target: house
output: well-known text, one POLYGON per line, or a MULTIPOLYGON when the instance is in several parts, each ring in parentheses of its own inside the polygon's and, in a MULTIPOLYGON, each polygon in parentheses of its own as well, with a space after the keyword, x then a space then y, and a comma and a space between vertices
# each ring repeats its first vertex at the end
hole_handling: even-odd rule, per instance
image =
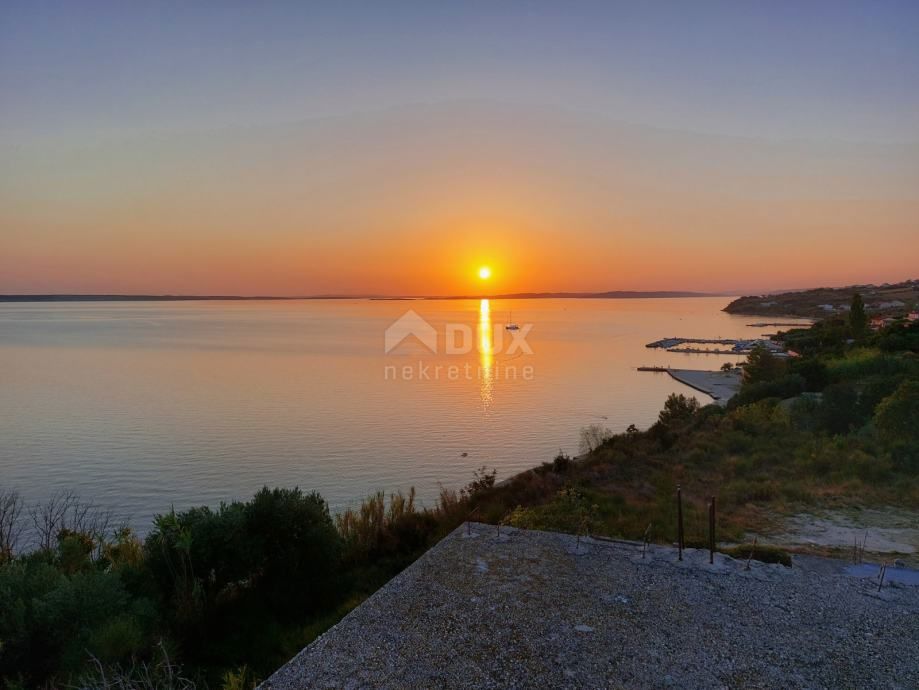
POLYGON ((892 317, 875 317, 871 319, 870 324, 871 329, 876 330, 892 325, 897 320, 892 317))

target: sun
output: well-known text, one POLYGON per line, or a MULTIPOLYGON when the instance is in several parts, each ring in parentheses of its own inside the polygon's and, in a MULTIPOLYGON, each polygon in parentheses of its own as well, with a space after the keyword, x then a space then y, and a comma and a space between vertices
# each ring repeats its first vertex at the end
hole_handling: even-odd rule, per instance
POLYGON ((492 273, 490 267, 486 266, 481 266, 478 270, 478 275, 481 280, 487 280, 491 277, 492 273))

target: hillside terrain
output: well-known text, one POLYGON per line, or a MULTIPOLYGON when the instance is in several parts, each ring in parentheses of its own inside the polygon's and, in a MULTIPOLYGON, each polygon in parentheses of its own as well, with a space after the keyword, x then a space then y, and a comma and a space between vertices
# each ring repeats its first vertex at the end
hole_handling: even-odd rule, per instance
POLYGON ((793 316, 811 318, 823 318, 829 315, 843 314, 848 310, 853 294, 858 293, 862 295, 869 314, 879 316, 894 316, 919 309, 919 280, 911 280, 896 284, 870 285, 858 285, 835 288, 823 288, 766 295, 746 296, 736 299, 724 308, 727 313, 764 316, 793 316))

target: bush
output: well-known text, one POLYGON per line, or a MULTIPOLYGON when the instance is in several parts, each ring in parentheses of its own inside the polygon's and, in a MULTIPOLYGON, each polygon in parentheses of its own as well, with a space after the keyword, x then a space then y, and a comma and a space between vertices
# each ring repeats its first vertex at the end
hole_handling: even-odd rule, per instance
POLYGON ((53 678, 68 678, 82 668, 89 652, 109 663, 126 660, 146 646, 153 616, 151 603, 142 599, 131 599, 117 573, 91 569, 70 575, 64 574, 52 563, 35 557, 19 559, 0 567, 0 639, 3 643, 0 658, 0 678, 21 674, 37 685, 53 678))
POLYGON ((554 459, 552 463, 552 471, 556 473, 564 473, 569 469, 571 462, 570 456, 560 451, 558 455, 554 459))
POLYGON ((298 489, 273 489, 263 488, 247 503, 222 504, 216 511, 203 507, 155 517, 155 530, 147 538, 144 548, 147 560, 171 612, 174 629, 182 640, 195 649, 218 619, 221 610, 243 598, 258 600, 260 606, 282 619, 323 609, 335 588, 341 542, 325 502, 317 493, 305 494, 298 489))
POLYGON ((903 380, 902 376, 872 375, 858 383, 859 394, 858 405, 860 417, 865 420, 872 418, 880 402, 895 392, 903 380))
POLYGON ((415 490, 412 486, 407 497, 400 492, 391 494, 388 509, 383 492, 379 492, 365 499, 357 511, 348 509, 336 517, 336 524, 345 544, 347 559, 351 562, 367 562, 380 557, 411 554, 426 546, 436 527, 436 520, 430 512, 417 510, 415 504, 415 490))
POLYGON ((804 381, 804 390, 808 392, 820 392, 829 382, 829 373, 826 364, 821 360, 811 357, 807 357, 791 361, 791 373, 802 377, 804 381))
POLYGON ((818 411, 818 416, 820 427, 832 434, 845 434, 864 421, 858 409, 858 393, 855 387, 850 383, 839 383, 828 386, 824 391, 821 404, 818 411))
POLYGON ((598 424, 592 424, 581 429, 580 434, 579 450, 583 454, 589 454, 596 450, 605 443, 612 437, 612 433, 609 429, 598 424))
POLYGON ((787 413, 777 405, 777 401, 773 399, 767 399, 750 404, 742 406, 729 412, 727 419, 733 428, 754 437, 751 441, 758 437, 773 435, 780 436, 790 427, 790 419, 787 413))
POLYGON ((893 354, 880 352, 874 349, 861 348, 849 352, 845 357, 828 361, 827 367, 831 382, 855 382, 874 375, 892 376, 897 375, 919 375, 919 364, 907 358, 893 354))
POLYGON ((567 472, 571 465, 571 458, 563 452, 559 450, 559 454, 550 462, 544 462, 539 466, 534 468, 533 471, 542 476, 552 473, 557 474, 563 474, 567 472))
POLYGON ((484 465, 475 471, 473 480, 460 491, 461 497, 467 501, 489 490, 494 487, 496 479, 497 472, 494 468, 490 470, 484 465))
POLYGON ((316 611, 325 604, 325 598, 335 587, 335 578, 341 547, 341 542, 325 501, 318 493, 303 494, 298 488, 269 490, 266 486, 244 507, 245 529, 252 555, 252 561, 247 569, 249 578, 262 593, 267 603, 274 605, 279 613, 290 612, 301 606, 308 611, 316 611))
POLYGON ((517 506, 508 516, 504 522, 518 528, 554 530, 580 534, 589 534, 596 518, 597 506, 591 504, 583 494, 571 488, 567 488, 558 492, 552 501, 543 505, 530 507, 517 506))
POLYGON ((770 398, 787 399, 801 394, 805 389, 805 379, 799 374, 789 374, 772 381, 763 381, 756 383, 745 384, 739 393, 729 401, 728 408, 734 408, 770 398))
POLYGON ((876 336, 875 343, 882 351, 889 352, 919 352, 919 321, 895 324, 889 327, 884 329, 876 336))
POLYGON ((806 329, 792 329, 784 334, 783 339, 787 347, 803 355, 810 356, 839 356, 845 351, 850 334, 849 324, 845 320, 838 318, 827 318, 806 329))
POLYGON ((919 380, 909 380, 903 382, 894 393, 887 397, 878 405, 874 419, 877 430, 887 441, 910 444, 919 442, 919 380))

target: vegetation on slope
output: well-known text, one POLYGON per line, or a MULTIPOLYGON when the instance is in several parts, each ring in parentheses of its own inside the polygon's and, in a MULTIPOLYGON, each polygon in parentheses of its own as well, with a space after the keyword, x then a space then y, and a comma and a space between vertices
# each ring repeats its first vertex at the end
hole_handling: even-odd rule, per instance
POLYGON ((820 288, 765 295, 745 296, 732 301, 724 310, 728 313, 767 316, 792 316, 821 319, 832 313, 843 313, 848 310, 854 289, 865 301, 866 307, 871 314, 887 316, 919 308, 919 279, 895 284, 873 285, 839 288, 820 288))

